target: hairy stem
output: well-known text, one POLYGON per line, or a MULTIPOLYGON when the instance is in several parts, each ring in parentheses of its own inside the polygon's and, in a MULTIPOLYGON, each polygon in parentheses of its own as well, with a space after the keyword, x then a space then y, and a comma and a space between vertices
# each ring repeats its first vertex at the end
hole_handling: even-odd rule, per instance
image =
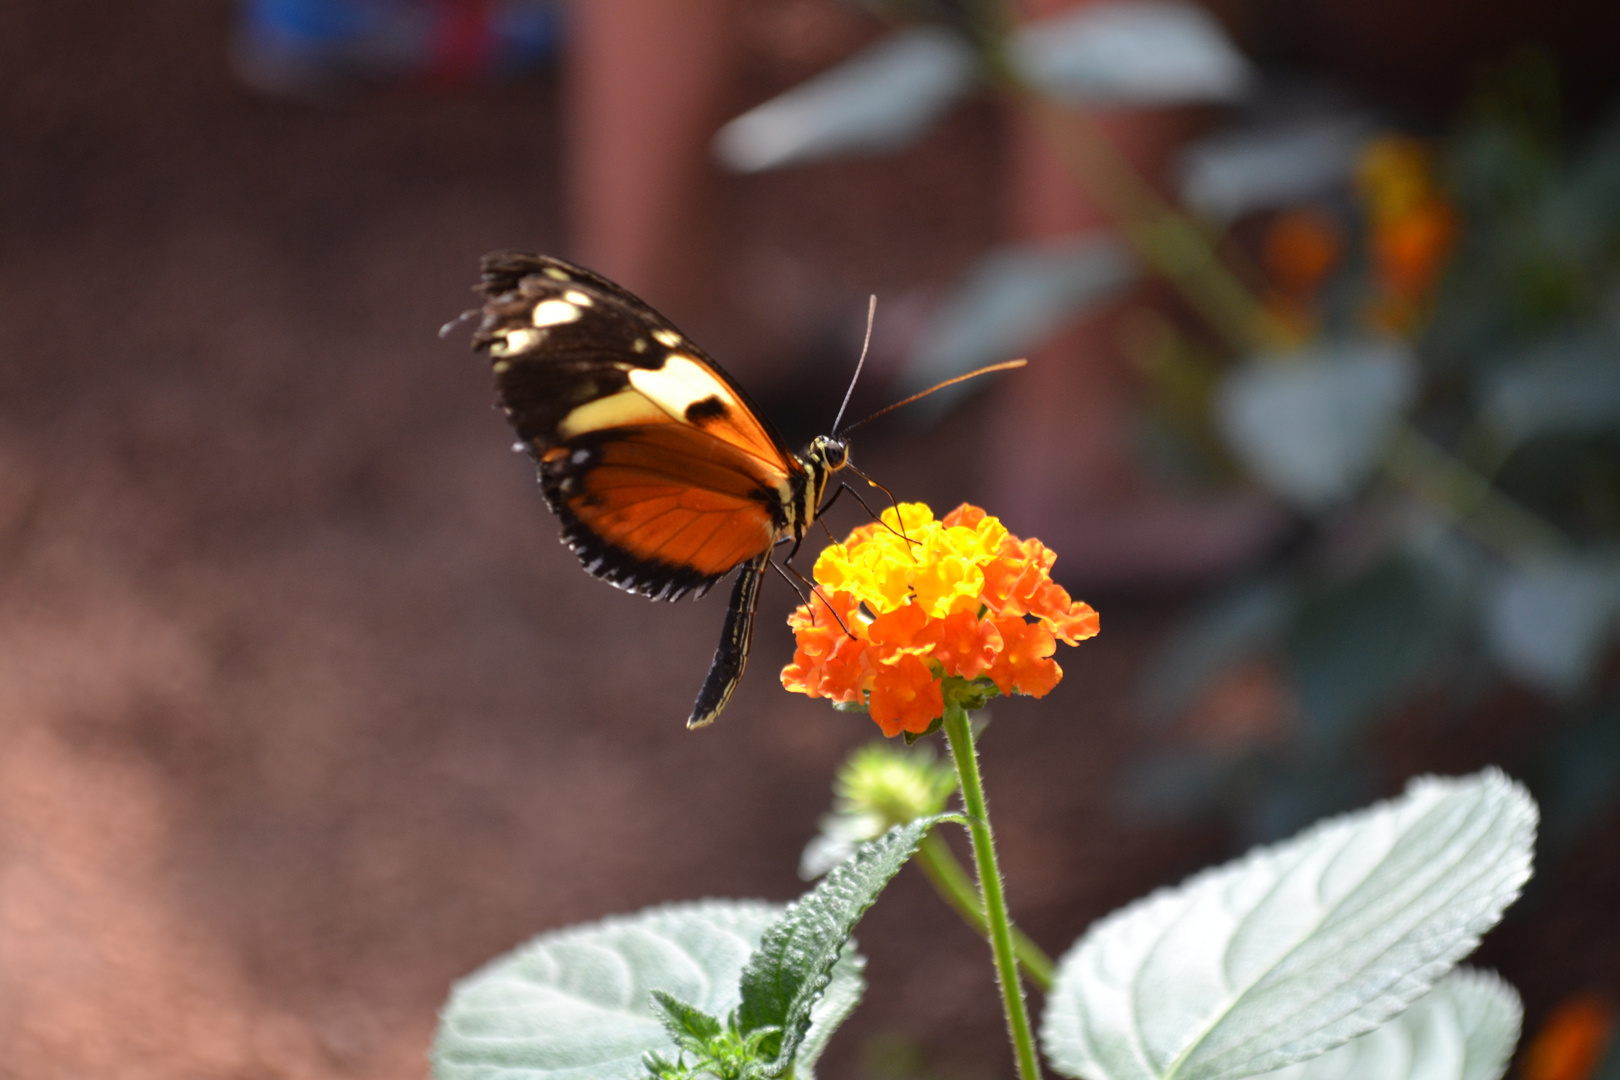
POLYGON ((1040 1080, 1041 1075, 1012 940, 1012 931, 993 843, 993 837, 978 767, 977 756, 966 712, 958 702, 946 697, 943 725, 953 754, 969 824, 985 918, 1009 1032, 1016 1053, 1020 1080, 1040 1080))
MULTIPOLYGON (((988 938, 989 925, 984 912, 982 899, 969 876, 944 839, 935 832, 930 832, 921 845, 915 857, 918 867, 934 886, 936 890, 969 925, 988 938)), ((1012 929, 1012 942, 1015 955, 1026 976, 1044 991, 1049 990, 1055 975, 1055 962, 1032 940, 1014 925, 1012 929)))

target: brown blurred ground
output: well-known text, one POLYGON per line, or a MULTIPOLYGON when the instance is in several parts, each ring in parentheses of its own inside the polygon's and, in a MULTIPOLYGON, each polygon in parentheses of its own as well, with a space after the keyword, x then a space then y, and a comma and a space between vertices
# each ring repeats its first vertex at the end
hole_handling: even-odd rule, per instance
MULTIPOLYGON (((797 853, 825 805, 831 768, 872 726, 780 692, 786 589, 770 587, 753 671, 721 725, 693 735, 680 727, 716 637, 723 602, 658 606, 590 581, 563 549, 491 400, 483 365, 434 331, 465 304, 477 254, 498 246, 556 247, 560 237, 553 93, 547 80, 445 96, 398 89, 319 106, 260 101, 234 88, 224 68, 225 7, 202 0, 123 5, 77 0, 14 0, 0 8, 0 1052, 0 1077, 420 1077, 437 1009, 452 980, 538 930, 697 895, 793 897, 797 853)), ((1141 742, 1128 695, 1164 617, 1133 602, 1104 606, 1108 632, 1064 659, 1069 679, 1047 703, 1002 707, 986 748, 1014 905, 1034 935, 1057 950, 1105 911, 1220 854, 1220 836, 1129 825, 1113 808, 1117 770, 1141 742)), ((777 266, 786 250, 849 294, 948 273, 985 239, 987 114, 970 112, 904 163, 855 164, 757 182, 731 192, 738 256, 777 266)), ((874 988, 825 1072, 858 1076, 863 1046, 894 1037, 921 1042, 943 1076, 1001 1075, 1007 1070, 983 948, 907 874, 862 927, 874 988)), ((972 416, 931 435, 863 439, 861 460, 900 492, 947 506, 973 492, 972 416)), ((1602 905, 1620 892, 1611 869, 1586 864, 1588 906, 1505 949, 1510 976, 1543 1001, 1567 980, 1545 943, 1603 972, 1602 905)), ((794 422, 807 431, 840 389, 836 375, 794 422)), ((1472 745, 1441 764, 1471 769, 1491 747, 1472 745)))

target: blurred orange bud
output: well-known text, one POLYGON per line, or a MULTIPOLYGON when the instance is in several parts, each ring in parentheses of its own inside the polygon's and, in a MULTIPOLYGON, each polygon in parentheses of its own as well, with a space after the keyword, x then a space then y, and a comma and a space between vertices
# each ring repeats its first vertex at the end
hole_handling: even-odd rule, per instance
POLYGON ((1606 997, 1588 993, 1566 998, 1542 1025, 1526 1051, 1522 1072, 1523 1080, 1588 1080, 1601 1063, 1612 1036, 1616 1019, 1615 1004, 1606 997))
POLYGON ((1413 300, 1420 298, 1432 288, 1452 249, 1457 233, 1456 215, 1446 203, 1435 200, 1414 207, 1401 217, 1376 225, 1370 240, 1371 254, 1379 280, 1387 292, 1400 299, 1413 300))
POLYGON ((1313 294, 1341 256, 1344 244, 1342 232, 1336 222, 1323 213, 1309 210, 1289 210, 1275 216, 1267 228, 1262 244, 1262 262, 1274 286, 1290 298, 1303 299, 1313 294))
POLYGON ((1356 167, 1356 186, 1366 211, 1369 227, 1367 243, 1377 295, 1368 307, 1369 321, 1384 331, 1407 333, 1422 319, 1429 298, 1455 246, 1459 230, 1459 218, 1433 178, 1429 148, 1407 136, 1387 136, 1368 142, 1356 167))
POLYGON ((1188 708, 1185 723, 1189 735, 1200 744, 1219 750, 1236 750, 1259 745, 1277 745, 1286 741, 1300 714, 1298 701, 1275 663, 1267 659, 1256 659, 1229 668, 1206 684, 1188 708))

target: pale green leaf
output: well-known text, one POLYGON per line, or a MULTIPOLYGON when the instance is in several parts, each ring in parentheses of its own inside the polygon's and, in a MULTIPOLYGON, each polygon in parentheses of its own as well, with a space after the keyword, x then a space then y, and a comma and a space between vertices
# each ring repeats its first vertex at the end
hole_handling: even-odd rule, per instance
POLYGON ((1419 778, 1397 799, 1320 823, 1289 841, 1269 846, 1137 902, 1095 924, 1062 960, 1042 1025, 1043 1044, 1055 1070, 1088 1080, 1235 1080, 1309 1059, 1381 1025, 1429 991, 1500 917, 1529 876, 1537 809, 1523 789, 1494 769, 1461 779, 1419 778))
MULTIPOLYGON (((979 258, 942 306, 940 315, 908 363, 904 381, 904 392, 919 390, 987 364, 1021 357, 1066 325, 1112 297, 1138 277, 1138 266, 1115 238, 1099 233, 1086 233, 1056 242, 996 249, 979 258)), ((972 392, 972 382, 932 395, 922 406, 937 413, 960 394, 972 392)))
POLYGON ((1375 129, 1371 119, 1357 114, 1332 114, 1284 125, 1239 131, 1223 130, 1190 144, 1178 157, 1182 199, 1191 207, 1224 223, 1258 210, 1296 205, 1346 184, 1358 154, 1375 129))
POLYGON ((1484 608, 1485 641, 1493 659, 1506 674, 1541 689, 1558 695, 1572 695, 1586 689, 1597 670, 1620 611, 1620 560, 1611 553, 1605 555, 1567 556, 1504 571, 1486 592, 1484 608))
POLYGON ((812 1022, 795 1055, 793 1075, 798 1080, 814 1080, 814 1068, 828 1044, 832 1035, 859 1003, 866 987, 862 973, 865 961, 863 957, 846 951, 841 957, 833 978, 812 1010, 812 1022))
POLYGON ((1520 1033, 1522 1010, 1518 996, 1510 986, 1491 973, 1459 967, 1403 1013, 1382 1026, 1316 1058, 1263 1075, 1262 1080, 1498 1080, 1505 1072, 1520 1033))
MULTIPOLYGON (((458 983, 443 1012, 432 1055, 434 1076, 439 1080, 623 1080, 646 1076, 642 1055, 652 1051, 673 1059, 677 1050, 652 1002, 652 991, 662 991, 715 1017, 726 1017, 739 1003, 738 977, 765 930, 782 913, 782 906, 755 901, 711 901, 670 905, 543 934, 458 983)), ((837 966, 824 996, 830 1007, 814 1009, 806 1041, 822 1046, 861 992, 860 959, 851 955, 837 966)))
POLYGON ((1286 356, 1269 357, 1237 369, 1224 380, 1217 394, 1215 420, 1227 444, 1255 479, 1278 494, 1308 510, 1325 510, 1352 496, 1382 458, 1387 441, 1417 392, 1417 371, 1410 354, 1391 342, 1348 343, 1286 356))
POLYGON ((1543 434, 1583 434, 1613 430, 1620 426, 1620 346, 1602 334, 1590 334, 1544 344, 1528 353, 1495 366, 1481 382, 1480 403, 1482 419, 1511 444, 1543 434))

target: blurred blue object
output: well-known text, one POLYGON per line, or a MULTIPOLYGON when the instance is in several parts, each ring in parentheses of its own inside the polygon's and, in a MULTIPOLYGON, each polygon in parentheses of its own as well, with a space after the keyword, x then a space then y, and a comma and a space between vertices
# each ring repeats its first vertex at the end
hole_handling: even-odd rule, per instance
POLYGON ((437 85, 456 85, 519 74, 545 66, 556 52, 560 22, 556 0, 242 0, 232 44, 232 66, 240 82, 274 96, 321 96, 355 83, 404 80, 437 85))

